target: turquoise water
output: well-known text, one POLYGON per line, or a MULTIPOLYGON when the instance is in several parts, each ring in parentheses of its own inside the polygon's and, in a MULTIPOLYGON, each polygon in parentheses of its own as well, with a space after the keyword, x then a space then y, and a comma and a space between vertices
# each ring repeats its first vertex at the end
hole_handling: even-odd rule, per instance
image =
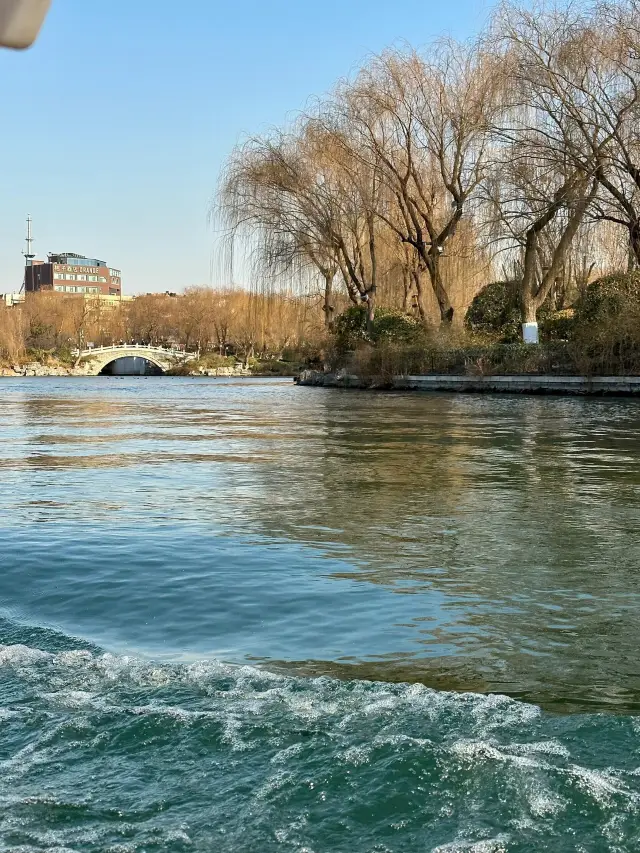
POLYGON ((449 851, 636 851, 640 845, 640 664, 638 538, 640 410, 634 401, 391 395, 293 388, 287 381, 108 378, 4 380, 0 393, 0 851, 296 851, 310 853, 449 851))

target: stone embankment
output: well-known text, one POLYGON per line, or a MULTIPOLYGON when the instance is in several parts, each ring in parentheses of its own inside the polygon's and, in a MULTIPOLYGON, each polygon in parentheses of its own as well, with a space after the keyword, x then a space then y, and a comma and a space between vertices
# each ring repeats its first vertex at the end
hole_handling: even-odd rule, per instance
POLYGON ((45 365, 38 362, 23 364, 14 364, 7 367, 0 367, 0 376, 5 377, 40 377, 83 376, 87 376, 89 372, 89 365, 83 363, 77 367, 73 367, 61 365, 45 365))
POLYGON ((194 376, 221 377, 248 377, 253 375, 250 369, 242 367, 222 367, 218 368, 212 368, 208 369, 200 368, 190 371, 189 375, 194 376))
POLYGON ((305 371, 295 380, 298 385, 331 388, 347 388, 401 390, 432 392, 542 394, 597 396, 640 396, 640 376, 592 376, 517 375, 507 376, 441 375, 398 376, 389 381, 379 379, 367 380, 345 372, 325 373, 317 371, 305 371))
MULTIPOLYGON (((43 364, 36 362, 24 364, 15 364, 8 366, 0 366, 0 377, 65 377, 70 376, 83 377, 92 375, 91 367, 89 362, 83 362, 76 367, 72 366, 43 364)), ((193 376, 222 377, 249 377, 253 375, 251 370, 240 367, 221 367, 208 369, 200 368, 189 371, 188 375, 193 376)))
POLYGON ((345 371, 325 372, 310 370, 305 370, 300 373, 300 375, 294 378, 294 382, 301 386, 307 386, 331 388, 356 388, 363 389, 377 387, 382 384, 367 380, 345 371))

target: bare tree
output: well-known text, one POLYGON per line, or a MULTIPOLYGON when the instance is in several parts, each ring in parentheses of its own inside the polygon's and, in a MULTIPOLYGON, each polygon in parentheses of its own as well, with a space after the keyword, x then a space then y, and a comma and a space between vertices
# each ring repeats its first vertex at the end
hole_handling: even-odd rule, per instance
POLYGON ((551 293, 566 264, 572 244, 588 214, 595 217, 601 188, 599 178, 611 144, 612 132, 606 116, 591 107, 597 92, 599 41, 591 29, 589 18, 574 7, 549 11, 542 6, 531 9, 506 4, 500 10, 488 37, 501 58, 501 109, 493 126, 492 170, 485 184, 491 210, 490 221, 501 248, 516 252, 520 263, 519 294, 523 323, 531 325, 533 339, 537 340, 537 312, 551 293))
POLYGON ((344 87, 339 99, 345 123, 350 127, 356 150, 380 173, 387 191, 387 204, 379 215, 400 240, 414 248, 420 262, 413 274, 423 317, 425 312, 421 272, 426 272, 439 305, 441 321, 449 324, 455 315, 448 287, 443 277, 442 256, 465 214, 470 214, 474 195, 485 174, 489 127, 495 104, 496 93, 491 56, 473 47, 448 41, 430 51, 428 60, 415 53, 390 52, 372 61, 360 74, 354 85, 344 87))
POLYGON ((228 230, 229 239, 233 245, 243 239, 248 240, 254 250, 254 267, 260 276, 266 272, 276 276, 283 273, 301 274, 311 266, 321 275, 324 288, 323 308, 326 324, 330 329, 333 319, 333 286, 338 266, 331 247, 327 243, 325 213, 318 203, 317 194, 318 186, 295 136, 276 131, 270 136, 250 139, 235 150, 229 159, 220 182, 219 213, 228 230))

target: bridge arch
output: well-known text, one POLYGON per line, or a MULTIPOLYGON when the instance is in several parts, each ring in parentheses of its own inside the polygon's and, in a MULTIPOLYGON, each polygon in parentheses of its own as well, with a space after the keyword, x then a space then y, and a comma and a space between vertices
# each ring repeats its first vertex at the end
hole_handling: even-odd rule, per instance
POLYGON ((105 361, 98 375, 162 375, 166 373, 168 365, 156 358, 153 358, 146 355, 139 354, 134 356, 127 356, 117 355, 105 361))
POLYGON ((197 358, 197 354, 157 347, 138 345, 126 345, 94 348, 82 351, 75 350, 75 354, 78 364, 83 363, 87 364, 87 375, 99 375, 111 364, 121 359, 142 359, 155 367, 160 373, 165 373, 178 364, 197 358))

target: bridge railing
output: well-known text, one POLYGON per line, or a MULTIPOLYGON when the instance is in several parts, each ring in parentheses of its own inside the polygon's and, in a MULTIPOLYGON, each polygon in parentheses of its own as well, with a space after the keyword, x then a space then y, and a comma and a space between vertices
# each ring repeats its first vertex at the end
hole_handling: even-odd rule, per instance
POLYGON ((92 355, 97 355, 114 352, 122 352, 134 350, 139 350, 154 354, 162 355, 170 357, 187 358, 197 358, 200 354, 196 352, 189 352, 185 350, 170 349, 162 347, 156 347, 139 344, 125 344, 90 348, 82 351, 76 349, 72 350, 73 357, 86 357, 92 355))

